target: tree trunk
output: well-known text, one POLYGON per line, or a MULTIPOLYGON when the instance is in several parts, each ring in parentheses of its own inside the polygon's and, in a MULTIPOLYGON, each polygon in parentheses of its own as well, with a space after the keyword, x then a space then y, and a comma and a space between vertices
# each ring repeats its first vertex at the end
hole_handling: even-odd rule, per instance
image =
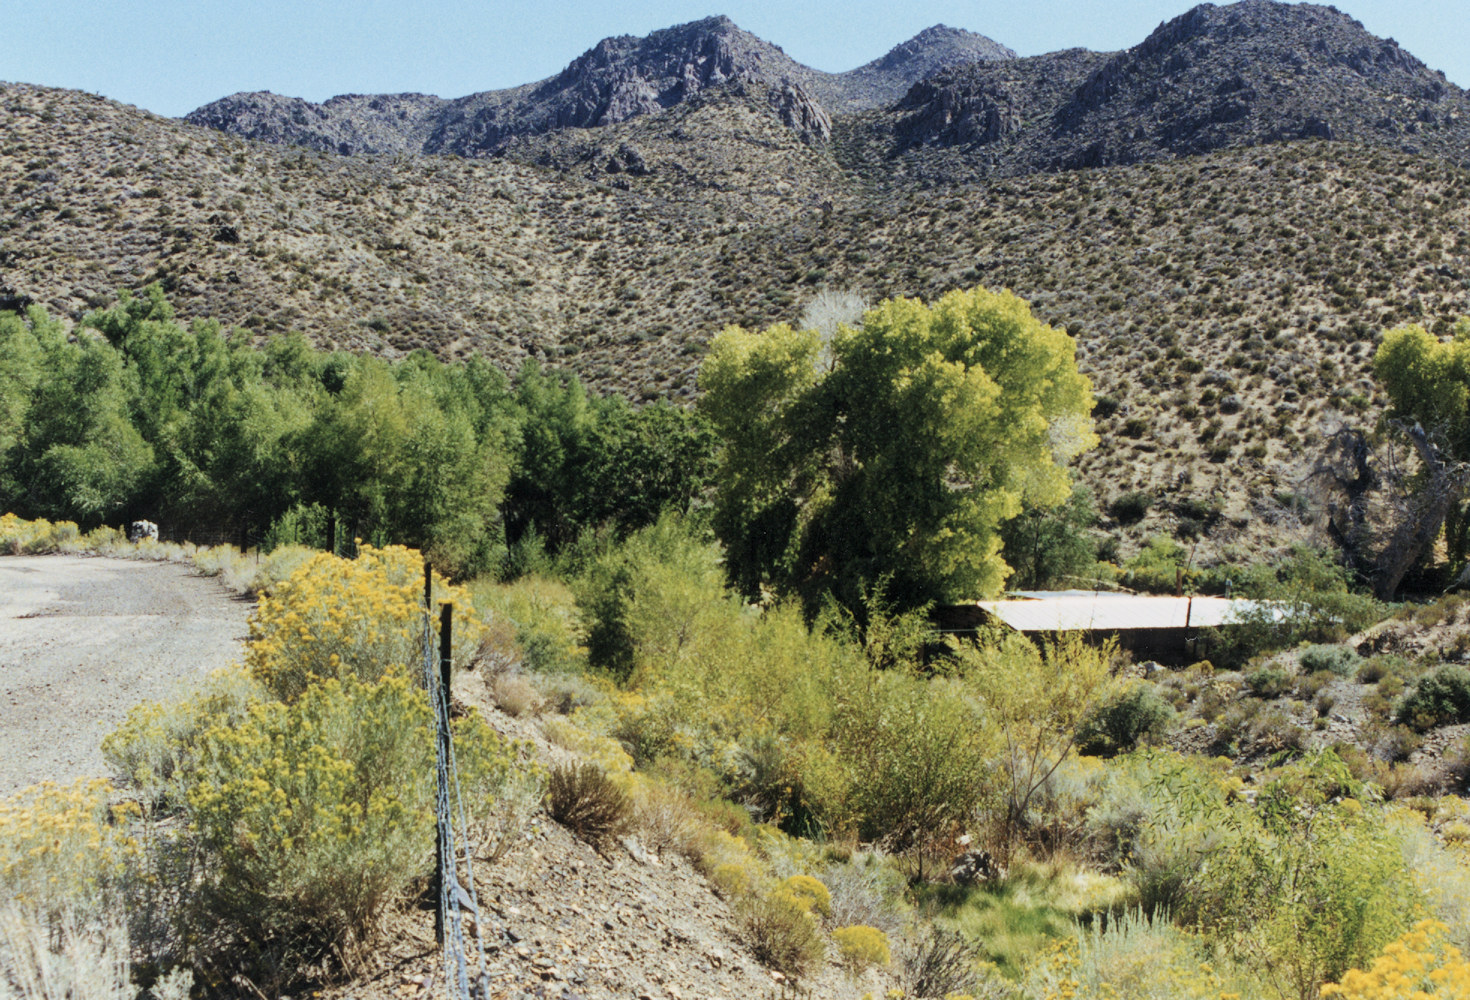
POLYGON ((1381 600, 1391 600, 1407 572, 1430 552, 1450 512, 1459 502, 1465 490, 1466 466, 1449 461, 1418 424, 1406 431, 1422 463, 1424 480, 1408 499, 1388 542, 1380 552, 1375 569, 1375 594, 1381 600))

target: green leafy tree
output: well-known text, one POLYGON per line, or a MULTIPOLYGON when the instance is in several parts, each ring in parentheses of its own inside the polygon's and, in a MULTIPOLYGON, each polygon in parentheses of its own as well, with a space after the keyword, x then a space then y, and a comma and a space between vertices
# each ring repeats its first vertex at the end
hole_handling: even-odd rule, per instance
POLYGON ((701 414, 662 401, 636 409, 620 397, 590 396, 574 375, 545 371, 530 361, 519 374, 515 397, 520 414, 520 452, 516 472, 508 487, 504 509, 508 540, 513 543, 534 537, 553 553, 563 551, 588 529, 609 528, 619 538, 656 522, 664 511, 689 512, 704 493, 713 470, 714 434, 701 414))
POLYGON ((860 328, 839 327, 825 346, 821 334, 779 325, 757 334, 731 327, 714 340, 700 374, 703 407, 724 446, 717 477, 715 529, 726 546, 731 579, 751 597, 765 585, 802 594, 811 608, 826 590, 854 610, 876 582, 887 576, 892 597, 902 606, 991 595, 1000 589, 1011 569, 1003 557, 1000 527, 1028 504, 1046 508, 1063 502, 1071 488, 1066 462, 1093 444, 1090 383, 1077 371, 1073 339, 1034 318, 1025 302, 1013 295, 980 290, 951 292, 931 306, 906 298, 886 301, 865 315, 860 328))
POLYGON ((120 357, 108 345, 87 337, 70 342, 50 335, 42 342, 41 373, 30 393, 23 424, 6 456, 4 478, 11 507, 23 515, 73 519, 92 526, 126 511, 154 469, 154 451, 129 420, 130 378, 120 357))
POLYGON ((1015 572, 1008 583, 1013 590, 1038 590, 1073 587, 1091 582, 1097 562, 1097 544, 1091 533, 1098 516, 1089 491, 1079 487, 1065 501, 1053 507, 1028 506, 1020 515, 1005 523, 1001 529, 1004 556, 1015 572))

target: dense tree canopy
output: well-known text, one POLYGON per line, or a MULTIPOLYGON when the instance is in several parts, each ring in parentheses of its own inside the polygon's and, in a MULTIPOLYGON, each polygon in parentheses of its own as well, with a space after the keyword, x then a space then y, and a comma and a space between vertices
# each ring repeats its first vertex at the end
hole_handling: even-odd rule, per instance
POLYGON ((623 399, 590 396, 573 377, 526 366, 514 385, 484 358, 448 365, 421 351, 396 361, 316 351, 299 334, 271 338, 262 345, 205 320, 181 326, 157 287, 90 316, 72 333, 37 308, 24 315, 0 314, 0 506, 22 515, 76 520, 86 527, 147 517, 163 524, 174 537, 226 538, 241 544, 288 539, 326 547, 355 538, 409 544, 426 550, 442 568, 463 572, 494 568, 507 541, 534 532, 553 550, 592 528, 624 533, 654 522, 665 508, 688 509, 702 495, 712 464, 713 434, 698 414, 663 403, 635 409, 623 399))
POLYGON ((714 522, 736 584, 753 596, 765 585, 801 593, 810 600, 829 590, 851 606, 886 579, 891 597, 905 604, 986 596, 999 590, 1010 571, 1001 551, 1000 526, 1027 505, 1043 508, 1061 504, 1071 490, 1066 462, 1097 442, 1092 430, 1090 382, 1077 371, 1073 339, 1033 318, 1027 303, 1008 292, 954 291, 930 306, 910 299, 888 300, 866 314, 859 327, 840 327, 830 339, 781 325, 758 334, 731 327, 715 339, 701 371, 702 405, 723 442, 714 522))

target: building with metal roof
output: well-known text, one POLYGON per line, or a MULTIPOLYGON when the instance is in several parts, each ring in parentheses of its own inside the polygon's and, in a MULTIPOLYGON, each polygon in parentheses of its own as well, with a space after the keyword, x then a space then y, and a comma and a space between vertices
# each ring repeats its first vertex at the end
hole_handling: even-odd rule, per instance
POLYGON ((1001 600, 983 601, 946 608, 939 617, 940 628, 952 632, 972 631, 984 624, 1000 624, 1026 634, 1081 632, 1100 639, 1116 636, 1121 646, 1132 651, 1136 657, 1181 664, 1206 658, 1212 634, 1209 630, 1226 629, 1283 613, 1265 602, 1206 596, 1151 596, 1098 591, 1017 592, 1001 600))

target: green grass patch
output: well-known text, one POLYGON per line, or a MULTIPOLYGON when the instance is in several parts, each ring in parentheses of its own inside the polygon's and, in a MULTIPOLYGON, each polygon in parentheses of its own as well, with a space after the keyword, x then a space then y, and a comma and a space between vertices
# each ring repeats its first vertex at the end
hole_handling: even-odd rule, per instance
POLYGON ((932 914, 938 925, 959 931, 982 948, 985 955, 1009 979, 1019 979, 1027 961, 1044 952, 1052 941, 1074 936, 1078 925, 1088 926, 1099 914, 1124 912, 1134 901, 1133 889, 1121 879, 1064 865, 1034 863, 1016 866, 1005 879, 976 886, 941 884, 924 886, 916 890, 921 909, 932 914))

